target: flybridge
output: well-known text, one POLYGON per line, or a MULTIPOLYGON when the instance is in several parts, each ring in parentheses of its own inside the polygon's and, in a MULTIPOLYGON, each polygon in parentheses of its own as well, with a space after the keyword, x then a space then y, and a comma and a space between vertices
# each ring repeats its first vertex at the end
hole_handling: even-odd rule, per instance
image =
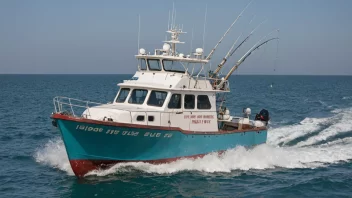
MULTIPOLYGON (((171 18, 169 13, 168 29, 166 32, 170 35, 169 40, 163 41, 164 43, 162 49, 155 49, 153 53, 147 52, 144 48, 140 48, 136 57, 139 61, 138 62, 138 67, 139 71, 145 70, 150 71, 156 71, 177 72, 189 74, 190 76, 194 75, 199 76, 200 72, 204 71, 204 65, 210 61, 203 54, 203 48, 197 48, 194 53, 189 54, 185 55, 185 54, 177 51, 177 44, 183 44, 184 42, 180 41, 179 38, 181 34, 185 34, 187 32, 183 32, 183 26, 175 25, 176 11, 173 9, 171 18), (195 67, 197 63, 201 65, 201 69, 198 73, 194 73, 195 67)), ((138 48, 139 46, 139 40, 138 42, 138 48)))

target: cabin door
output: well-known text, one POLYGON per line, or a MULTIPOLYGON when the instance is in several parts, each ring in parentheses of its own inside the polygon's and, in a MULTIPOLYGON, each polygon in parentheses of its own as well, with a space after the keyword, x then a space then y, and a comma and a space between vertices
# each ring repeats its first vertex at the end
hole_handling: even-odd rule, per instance
POLYGON ((147 114, 146 118, 147 122, 147 125, 152 126, 162 126, 161 123, 161 119, 162 113, 160 112, 148 112, 145 114, 147 114))
POLYGON ((191 112, 186 112, 179 110, 178 111, 174 110, 170 114, 170 127, 178 127, 182 129, 183 130, 189 130, 190 123, 189 116, 191 112))

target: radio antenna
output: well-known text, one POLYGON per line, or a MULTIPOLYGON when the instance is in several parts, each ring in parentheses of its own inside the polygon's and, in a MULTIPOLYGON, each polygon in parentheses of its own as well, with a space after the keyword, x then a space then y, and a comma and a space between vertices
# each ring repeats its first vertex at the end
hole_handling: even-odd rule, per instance
POLYGON ((138 16, 138 46, 137 53, 139 53, 140 41, 140 13, 138 16))
POLYGON ((206 27, 207 13, 207 5, 206 3, 205 15, 204 22, 203 37, 203 50, 204 52, 205 38, 206 27))

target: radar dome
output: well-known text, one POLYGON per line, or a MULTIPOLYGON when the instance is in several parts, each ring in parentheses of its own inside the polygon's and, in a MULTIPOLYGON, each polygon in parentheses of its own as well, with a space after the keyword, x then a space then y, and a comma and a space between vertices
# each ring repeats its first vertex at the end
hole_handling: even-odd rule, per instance
POLYGON ((251 109, 250 108, 246 108, 244 112, 245 114, 250 115, 251 113, 251 109))
POLYGON ((146 54, 146 50, 143 48, 142 47, 139 51, 139 52, 141 55, 145 55, 146 54))
POLYGON ((163 48, 164 51, 168 52, 170 49, 170 45, 166 43, 164 43, 163 48))
POLYGON ((201 48, 197 48, 196 51, 197 54, 202 54, 203 53, 203 49, 201 48))

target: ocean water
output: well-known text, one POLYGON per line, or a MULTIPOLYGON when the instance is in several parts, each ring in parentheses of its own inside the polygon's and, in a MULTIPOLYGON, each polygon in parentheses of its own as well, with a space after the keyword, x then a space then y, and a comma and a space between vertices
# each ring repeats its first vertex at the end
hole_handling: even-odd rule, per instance
POLYGON ((232 114, 239 115, 243 107, 251 107, 253 114, 265 107, 272 114, 267 144, 249 148, 238 147, 229 150, 222 155, 210 154, 201 159, 191 160, 180 160, 170 164, 154 165, 139 163, 120 164, 104 171, 94 171, 81 180, 75 177, 70 167, 58 129, 52 127, 50 117, 53 107, 53 96, 65 96, 104 103, 112 101, 119 88, 115 85, 132 75, 0 75, 0 197, 210 197, 352 197, 352 77, 342 76, 231 76, 231 92, 227 101, 232 114))

